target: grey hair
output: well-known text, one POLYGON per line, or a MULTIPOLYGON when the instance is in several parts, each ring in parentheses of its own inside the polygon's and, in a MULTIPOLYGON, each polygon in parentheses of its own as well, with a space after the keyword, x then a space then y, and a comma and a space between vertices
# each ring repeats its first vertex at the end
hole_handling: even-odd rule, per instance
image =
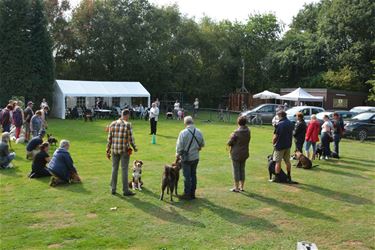
POLYGON ((186 116, 184 119, 184 124, 186 125, 190 125, 194 123, 193 118, 190 116, 186 116))
POLYGON ((70 145, 70 142, 67 140, 61 140, 60 144, 60 148, 64 148, 68 145, 70 145))

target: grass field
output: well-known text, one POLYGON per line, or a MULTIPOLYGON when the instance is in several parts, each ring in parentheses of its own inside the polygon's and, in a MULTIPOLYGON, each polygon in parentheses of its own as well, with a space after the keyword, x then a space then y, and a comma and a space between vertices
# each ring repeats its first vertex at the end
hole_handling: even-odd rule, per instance
MULTIPOLYGON (((374 249, 375 222, 374 195, 375 146, 373 142, 362 143, 344 139, 341 144, 342 159, 318 162, 319 166, 312 170, 293 169, 293 177, 300 185, 283 185, 269 182, 266 166, 266 155, 272 152, 271 143, 272 131, 271 127, 252 128, 252 137, 246 175, 246 192, 241 194, 228 192, 232 184, 231 164, 225 144, 235 125, 220 123, 196 123, 204 134, 206 142, 198 169, 198 187, 196 200, 187 202, 176 199, 174 203, 159 201, 161 175, 164 164, 172 162, 175 154, 175 142, 179 131, 184 127, 179 121, 159 121, 157 145, 152 145, 147 121, 133 121, 134 131, 139 150, 132 158, 144 160, 143 178, 146 188, 132 197, 111 196, 109 185, 112 163, 105 158, 106 134, 103 129, 110 121, 96 121, 92 123, 68 120, 50 120, 49 129, 59 140, 68 138, 71 142, 71 154, 84 183, 54 188, 48 186, 49 178, 39 179, 27 179, 32 164, 25 160, 24 145, 14 145, 17 156, 14 169, 0 171, 0 193, 1 249, 42 249, 53 248, 76 249, 295 249, 297 241, 307 240, 316 243, 319 249, 374 249), (118 207, 117 211, 111 211, 110 207, 118 207)), ((182 193, 182 181, 178 192, 182 193)))

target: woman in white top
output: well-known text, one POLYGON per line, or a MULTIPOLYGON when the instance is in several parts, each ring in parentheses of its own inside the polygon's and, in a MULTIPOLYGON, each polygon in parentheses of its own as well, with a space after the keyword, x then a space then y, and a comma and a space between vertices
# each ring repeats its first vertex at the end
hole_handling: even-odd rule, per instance
POLYGON ((321 138, 323 150, 323 159, 327 160, 331 156, 330 143, 332 140, 332 133, 333 125, 332 123, 329 119, 328 115, 325 115, 323 119, 324 119, 324 122, 322 126, 321 134, 321 138))
POLYGON ((193 102, 194 110, 194 116, 196 119, 197 115, 199 108, 199 102, 198 98, 196 98, 194 104, 193 102))
POLYGON ((150 117, 150 121, 151 133, 150 134, 156 135, 157 129, 157 124, 159 113, 159 109, 156 104, 157 103, 152 103, 152 108, 150 110, 149 119, 150 117))
POLYGON ((178 101, 177 99, 174 105, 174 113, 177 120, 178 117, 178 112, 180 109, 180 103, 178 101))

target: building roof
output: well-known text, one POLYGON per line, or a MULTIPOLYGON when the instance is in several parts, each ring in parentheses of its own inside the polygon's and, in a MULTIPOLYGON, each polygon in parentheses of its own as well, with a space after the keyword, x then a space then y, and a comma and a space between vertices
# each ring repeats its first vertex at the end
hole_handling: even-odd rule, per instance
POLYGON ((123 82, 101 81, 84 81, 62 80, 56 80, 56 83, 64 96, 72 96, 79 97, 77 96, 88 97, 150 97, 150 93, 146 90, 140 82, 123 82))

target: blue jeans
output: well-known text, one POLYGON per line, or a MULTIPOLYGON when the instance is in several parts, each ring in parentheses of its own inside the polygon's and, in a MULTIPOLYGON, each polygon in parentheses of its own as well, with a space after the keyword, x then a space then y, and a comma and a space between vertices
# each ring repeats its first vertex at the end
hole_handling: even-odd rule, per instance
POLYGON ((2 159, 2 163, 1 161, 0 167, 7 167, 10 163, 11 161, 15 159, 16 154, 13 152, 14 153, 8 153, 10 154, 6 156, 2 159))
POLYGON ((323 132, 325 133, 322 133, 321 138, 323 150, 323 156, 327 156, 330 157, 331 155, 330 145, 329 138, 329 134, 327 132, 323 132))
POLYGON ((10 132, 11 126, 11 124, 6 124, 8 125, 3 125, 3 132, 10 132))
POLYGON ((195 195, 196 185, 197 187, 197 182, 196 171, 199 160, 195 160, 193 161, 184 161, 183 160, 182 165, 184 180, 184 194, 187 195, 191 195, 191 196, 195 195))
POLYGON ((341 138, 340 134, 334 134, 333 137, 334 148, 334 152, 335 152, 338 157, 339 155, 339 143, 341 139, 341 138))

